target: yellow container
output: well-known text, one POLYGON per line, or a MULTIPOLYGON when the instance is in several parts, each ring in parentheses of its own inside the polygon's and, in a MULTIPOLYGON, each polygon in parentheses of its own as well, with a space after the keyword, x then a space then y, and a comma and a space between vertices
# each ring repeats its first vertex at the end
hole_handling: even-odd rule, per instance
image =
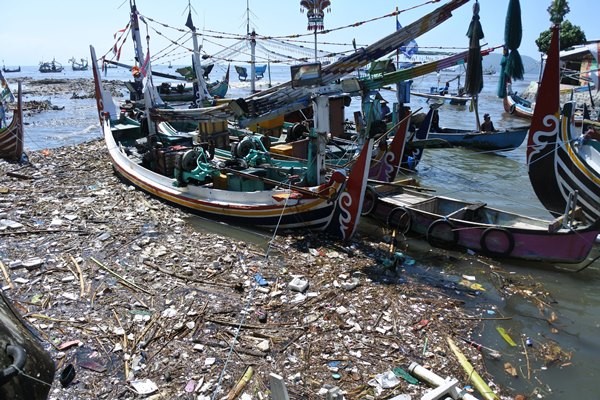
POLYGON ((277 154, 288 156, 292 156, 293 152, 293 146, 290 144, 277 144, 279 145, 274 145, 270 147, 270 152, 277 154))
POLYGON ((213 188, 227 190, 228 188, 228 179, 227 175, 221 173, 220 175, 213 177, 213 188))

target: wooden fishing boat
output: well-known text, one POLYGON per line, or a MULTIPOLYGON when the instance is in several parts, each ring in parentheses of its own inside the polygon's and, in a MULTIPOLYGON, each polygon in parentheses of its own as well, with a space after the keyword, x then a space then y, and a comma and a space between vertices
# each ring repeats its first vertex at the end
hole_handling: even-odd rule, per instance
POLYGON ((71 64, 73 72, 74 71, 84 71, 88 70, 88 60, 81 58, 78 62, 73 56, 69 61, 71 64))
POLYGON ((383 196, 378 198, 370 214, 399 232, 415 234, 425 238, 432 246, 444 248, 458 247, 471 250, 488 256, 557 263, 578 263, 584 261, 594 245, 595 239, 600 232, 600 221, 589 224, 574 218, 574 212, 552 221, 529 217, 489 207, 484 203, 468 202, 442 196, 434 196, 406 189, 398 193, 383 196))
POLYGON ((6 73, 10 73, 19 72, 21 71, 21 67, 19 66, 15 68, 6 68, 3 64, 2 71, 2 72, 6 73))
MULTIPOLYGON (((24 131, 23 126, 23 109, 22 98, 21 81, 18 82, 17 97, 17 103, 11 122, 5 127, 0 127, 0 158, 13 161, 17 161, 21 159, 23 152, 24 131)), ((0 80, 8 91, 8 87, 2 75, 0 73, 0 80)), ((0 94, 0 98, 4 99, 4 91, 0 94)))
POLYGON ((532 117, 533 113, 534 104, 530 101, 518 95, 517 92, 510 90, 510 85, 507 85, 507 93, 503 100, 503 105, 505 112, 509 113, 517 117, 530 119, 532 117))
POLYGON ((53 59, 52 61, 48 62, 43 62, 41 63, 39 68, 39 72, 44 73, 51 73, 62 72, 64 68, 63 67, 60 63, 53 59))
POLYGON ((529 125, 522 127, 509 128, 503 131, 487 132, 480 132, 472 130, 442 127, 439 128, 435 131, 429 131, 428 139, 437 139, 446 142, 452 146, 463 147, 476 150, 496 152, 499 151, 509 151, 518 148, 524 141, 527 136, 529 125))
MULTIPOLYGON (((112 163, 117 174, 135 186, 163 200, 195 213, 214 219, 239 225, 245 225, 272 230, 301 228, 327 231, 346 239, 354 232, 360 214, 372 149, 372 139, 366 143, 348 175, 345 169, 334 170, 324 183, 314 186, 303 186, 296 182, 297 176, 283 173, 280 169, 257 166, 251 169, 238 164, 237 160, 227 163, 212 159, 211 150, 205 143, 198 143, 194 146, 187 146, 184 141, 171 145, 153 140, 156 122, 149 118, 141 124, 118 112, 109 93, 102 88, 98 65, 94 62, 93 68, 98 109, 102 130, 112 163)), ((94 49, 91 49, 92 60, 96 60, 94 49)))
POLYGON ((466 105, 471 99, 470 97, 465 95, 451 94, 428 93, 413 91, 409 92, 413 96, 419 97, 426 98, 428 102, 446 103, 451 105, 455 105, 462 106, 466 105))
POLYGON ((590 220, 600 219, 600 155, 597 140, 585 140, 581 135, 581 130, 575 129, 574 102, 564 104, 561 111, 559 93, 560 72, 559 67, 559 27, 554 25, 546 66, 544 70, 538 94, 538 101, 535 107, 528 138, 527 153, 528 172, 532 186, 540 202, 554 215, 560 215, 572 203, 576 204, 590 220))

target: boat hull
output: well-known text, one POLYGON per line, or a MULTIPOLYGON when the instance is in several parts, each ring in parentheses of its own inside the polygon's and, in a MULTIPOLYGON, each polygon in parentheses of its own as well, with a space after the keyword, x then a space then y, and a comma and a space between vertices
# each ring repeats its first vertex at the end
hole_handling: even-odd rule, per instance
POLYGON ((13 117, 10 123, 6 128, 0 129, 0 158, 13 161, 16 161, 20 159, 23 153, 23 143, 24 137, 23 118, 22 101, 21 86, 21 82, 18 83, 17 106, 13 114, 13 117))
POLYGON ((560 85, 559 56, 559 27, 553 27, 551 44, 539 91, 539 98, 545 100, 537 102, 528 138, 527 155, 528 172, 532 186, 539 200, 552 214, 557 215, 564 213, 567 207, 579 206, 587 218, 593 221, 600 219, 600 145, 594 140, 587 141, 576 132, 575 123, 575 102, 569 102, 560 107, 559 90, 560 85))
POLYGON ((474 131, 446 128, 441 128, 436 132, 430 132, 428 138, 442 140, 448 142, 450 145, 486 151, 509 151, 518 148, 524 141, 527 136, 529 127, 518 127, 496 132, 489 132, 485 133, 474 131))
POLYGON ((553 222, 524 216, 488 207, 482 203, 470 203, 441 196, 430 196, 423 194, 413 194, 401 193, 380 198, 372 213, 375 218, 384 222, 391 227, 425 237, 431 245, 444 248, 455 247, 467 249, 493 257, 557 263, 579 263, 585 260, 594 245, 595 238, 600 232, 600 225, 569 229, 553 229, 553 222))

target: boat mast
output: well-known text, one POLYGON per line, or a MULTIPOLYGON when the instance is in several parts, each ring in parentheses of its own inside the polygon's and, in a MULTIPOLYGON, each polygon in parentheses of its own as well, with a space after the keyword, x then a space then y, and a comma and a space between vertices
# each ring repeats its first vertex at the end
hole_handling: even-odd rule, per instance
POLYGON ((191 0, 188 0, 188 18, 185 25, 192 31, 193 49, 192 59, 198 88, 195 102, 197 107, 202 107, 204 100, 212 100, 212 97, 209 92, 204 78, 200 60, 200 54, 201 48, 198 43, 198 39, 196 33, 196 29, 192 20, 191 9, 191 0))
POLYGON ((256 92, 255 84, 256 78, 255 64, 256 66, 256 34, 254 30, 250 31, 250 15, 249 0, 247 0, 247 8, 246 12, 247 22, 247 38, 250 43, 251 52, 250 69, 251 94, 256 92))
POLYGON ((144 58, 138 18, 137 14, 138 14, 135 2, 135 0, 130 0, 130 7, 131 11, 130 18, 132 26, 132 38, 134 42, 135 60, 140 66, 142 65, 144 58))

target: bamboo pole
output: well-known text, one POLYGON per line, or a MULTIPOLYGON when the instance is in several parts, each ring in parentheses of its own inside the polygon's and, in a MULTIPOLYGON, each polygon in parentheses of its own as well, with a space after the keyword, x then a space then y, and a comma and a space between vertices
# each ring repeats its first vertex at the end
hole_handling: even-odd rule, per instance
POLYGON ((473 385, 483 397, 487 400, 498 400, 498 397, 485 382, 470 363, 451 338, 447 336, 447 341, 451 349, 457 358, 459 362, 469 377, 469 378, 473 385))
POLYGON ((248 366, 243 376, 227 395, 226 400, 233 400, 237 398, 241 393, 247 384, 253 376, 253 370, 252 366, 248 366))
POLYGON ((10 288, 10 289, 14 289, 14 285, 6 268, 4 264, 0 260, 0 269, 1 269, 5 279, 10 288))

